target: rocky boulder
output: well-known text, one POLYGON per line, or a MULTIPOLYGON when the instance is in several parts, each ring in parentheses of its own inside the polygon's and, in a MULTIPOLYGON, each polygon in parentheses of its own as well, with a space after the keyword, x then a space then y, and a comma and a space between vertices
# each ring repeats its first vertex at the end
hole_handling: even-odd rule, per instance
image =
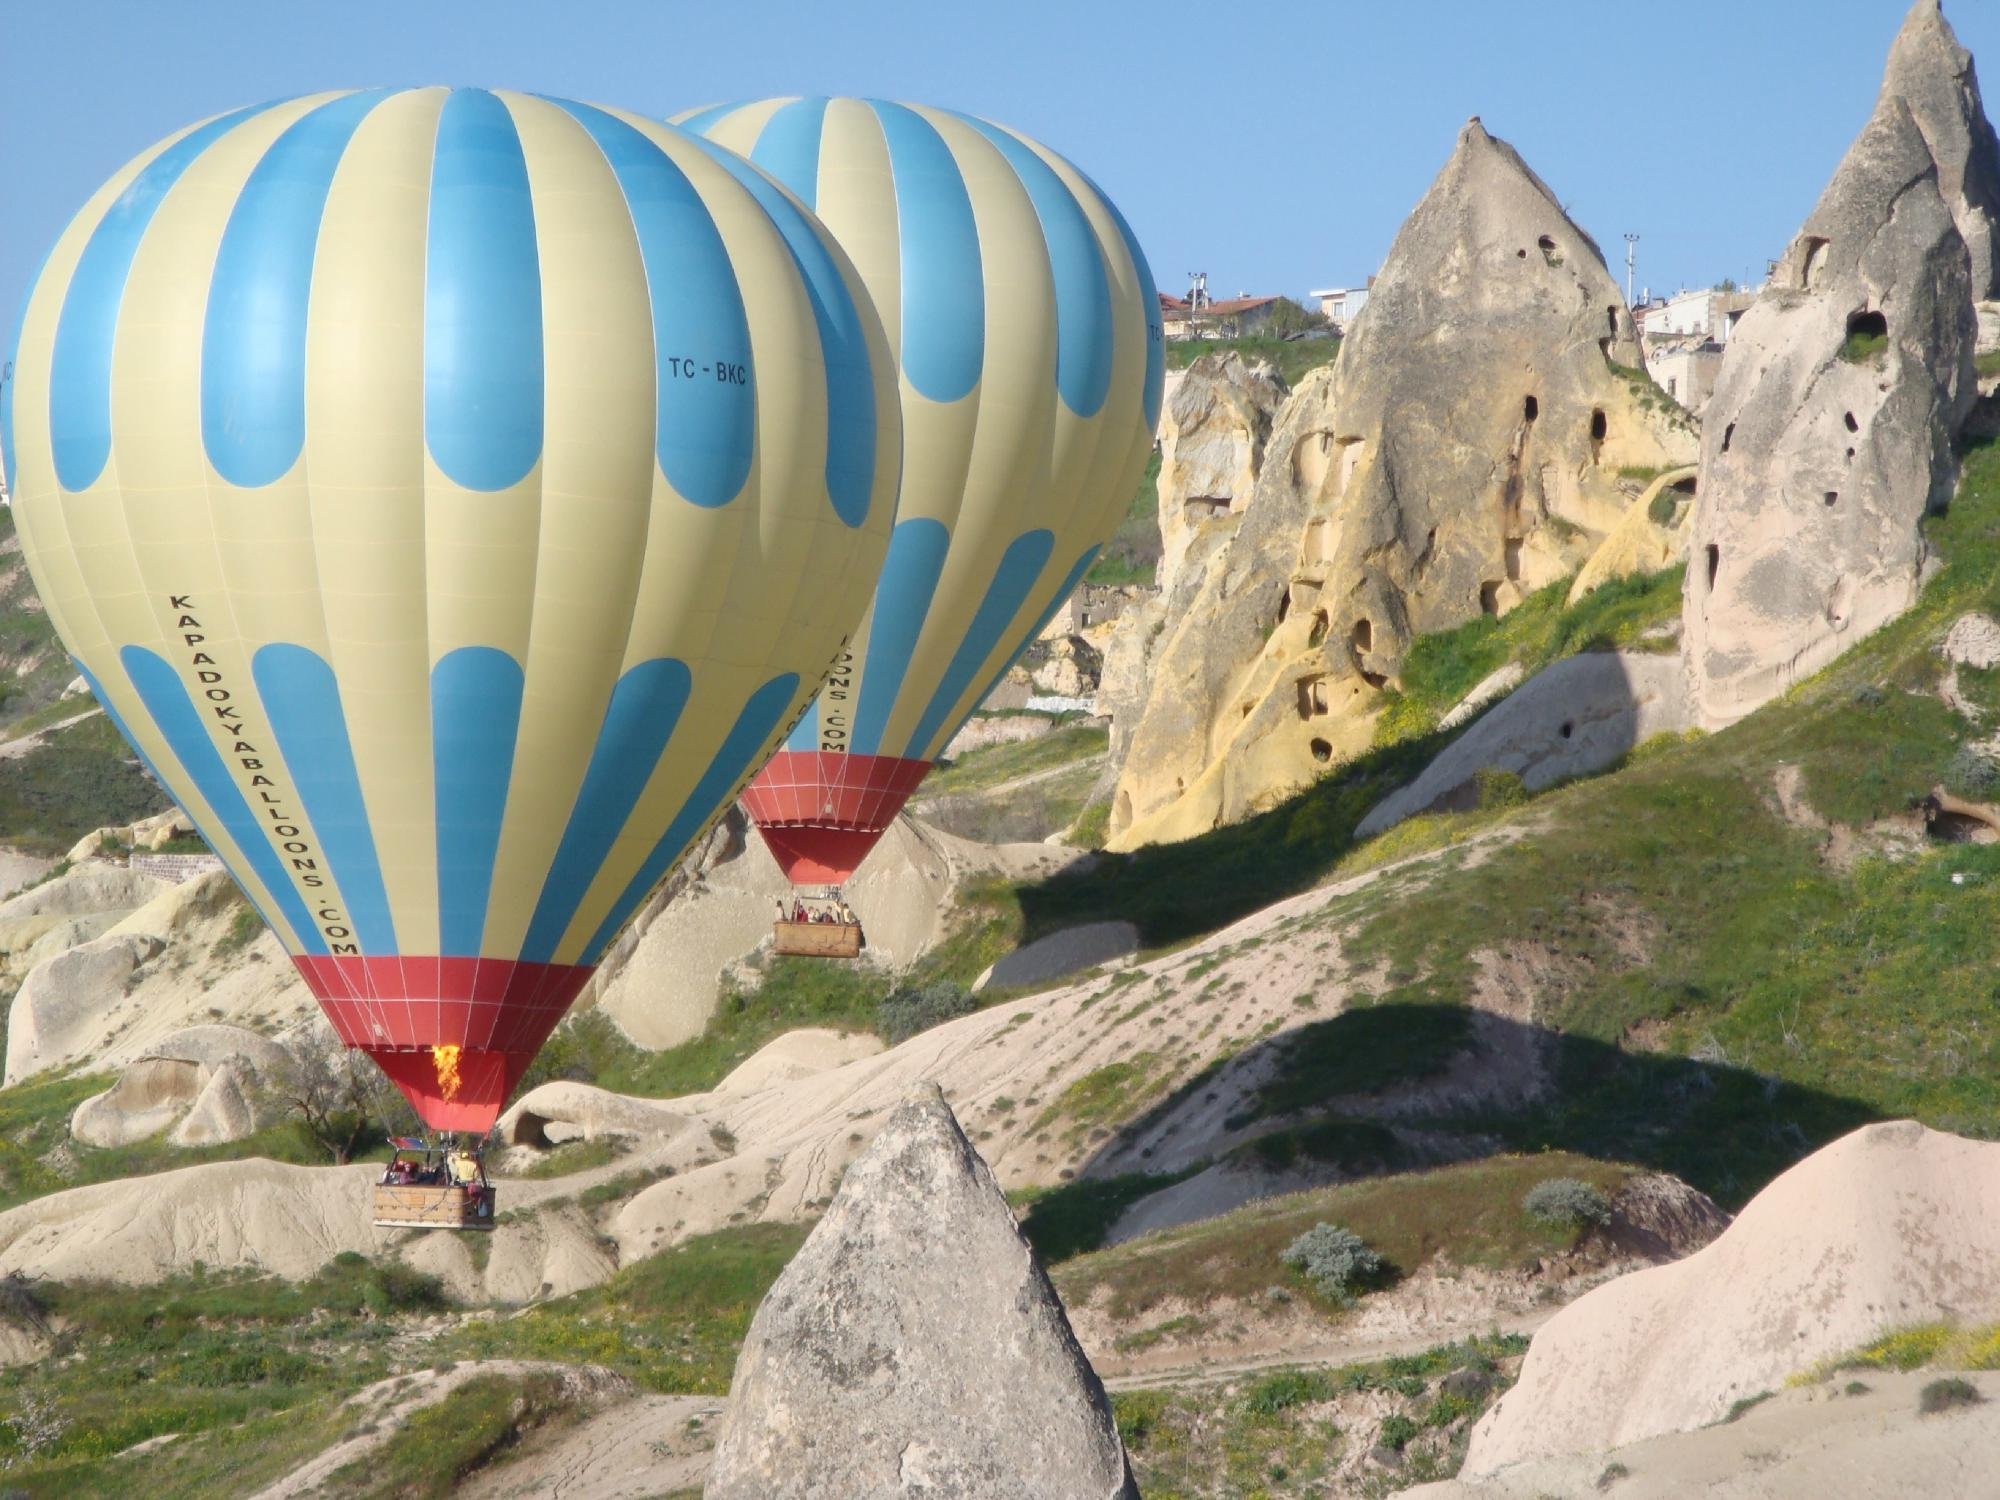
POLYGON ((1278 801, 1367 747, 1382 699, 1414 637, 1507 610, 1532 590, 1577 571, 1633 503, 1620 469, 1682 465, 1696 453, 1691 419, 1645 377, 1635 326, 1599 251, 1517 153, 1473 120, 1462 131, 1450 160, 1400 232, 1331 373, 1303 382, 1275 420, 1249 513, 1178 614, 1171 598, 1146 704, 1132 736, 1113 803, 1112 848, 1190 836, 1278 801))
POLYGON ((1992 197, 1984 146, 1965 159, 1959 194, 1946 198, 1939 164, 1901 89, 1954 90, 1951 59, 1934 44, 1942 22, 1926 2, 1904 30, 1883 96, 1761 295, 1733 332, 1707 413, 1684 607, 1684 645, 1696 714, 1710 728, 1733 722, 1817 669, 1914 602, 1927 555, 1919 523, 1949 500, 1957 477, 1953 441, 1976 398, 1972 270, 1951 203, 1992 197))
POLYGON ((1137 1496, 1104 1391, 1078 1345, 1056 1293, 1037 1264, 989 1169, 970 1145, 934 1084, 913 1091, 846 1175, 829 1210, 758 1309, 738 1362, 704 1495, 707 1500, 868 1500, 897 1495, 952 1497, 1042 1496, 1078 1500, 1137 1496))
POLYGON ((1250 502, 1273 420, 1286 394, 1286 387, 1269 363, 1247 360, 1232 351, 1202 355, 1190 366, 1163 407, 1159 430, 1160 471, 1157 487, 1162 553, 1156 576, 1162 590, 1169 589, 1183 562, 1190 537, 1202 524, 1220 515, 1237 512, 1250 502))
POLYGON ((245 1028, 227 1025, 197 1025, 169 1034, 127 1065, 112 1089, 83 1101, 71 1115, 71 1135, 89 1146, 123 1146, 170 1130, 169 1143, 185 1147, 243 1140, 261 1124, 253 1098, 260 1081, 275 1077, 291 1060, 284 1046, 245 1028))
POLYGON ((1381 802, 1357 825, 1358 836, 1371 837, 1420 812, 1469 811, 1481 804, 1480 773, 1496 771, 1518 776, 1526 791, 1540 791, 1561 781, 1606 770, 1646 738, 1685 729, 1688 716, 1684 679, 1679 661, 1670 655, 1588 651, 1553 663, 1515 690, 1439 754, 1416 779, 1381 802))
POLYGON ((1971 296, 1980 302, 2000 297, 2000 143, 1985 112, 1972 57, 1943 17, 1939 0, 1916 0, 1890 50, 1878 107, 1894 97, 1905 104, 1937 167, 1938 187, 1969 250, 1971 296))
POLYGON ((1620 1277, 1564 1308, 1535 1335, 1517 1385, 1475 1427, 1462 1476, 1472 1480, 1521 1462, 1599 1450, 1718 1422, 1737 1402, 1785 1387, 1789 1378, 1895 1329, 1938 1320, 1979 1325, 2000 1319, 2000 1145, 1962 1139, 1907 1121, 1865 1127, 1827 1146, 1769 1184, 1711 1245, 1684 1260, 1620 1277))
POLYGON ((8 1014, 5 1081, 9 1086, 39 1071, 80 1057, 95 1036, 97 1021, 125 994, 136 971, 165 947, 163 940, 147 935, 110 933, 47 960, 31 971, 12 1002, 8 1014))

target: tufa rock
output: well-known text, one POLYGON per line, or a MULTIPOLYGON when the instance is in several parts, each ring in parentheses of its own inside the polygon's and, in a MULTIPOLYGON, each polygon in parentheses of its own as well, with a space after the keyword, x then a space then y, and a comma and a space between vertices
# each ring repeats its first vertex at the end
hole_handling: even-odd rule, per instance
POLYGON ((1538 791, 1565 780, 1603 771, 1653 735, 1680 732, 1688 722, 1684 679, 1678 660, 1670 655, 1610 652, 1586 652, 1554 662, 1514 691, 1441 751, 1417 778, 1382 801, 1357 825, 1356 837, 1368 838, 1418 814, 1471 810, 1481 805, 1481 772, 1499 771, 1519 776, 1526 792, 1538 791))
POLYGON ((2000 144, 1984 109, 1972 58, 1943 17, 1938 0, 1917 0, 1910 10, 1888 56, 1878 110, 1897 98, 1906 106, 1935 163, 1938 188, 1969 251, 1971 298, 1984 303, 2000 295, 2000 144))
POLYGON ((1683 465, 1696 453, 1691 420, 1645 376, 1634 323, 1598 249, 1513 149, 1470 121, 1448 163, 1400 232, 1333 369, 1305 380, 1277 416, 1248 514, 1180 614, 1170 597, 1165 635, 1114 796, 1111 848, 1191 836, 1276 802, 1367 747, 1383 697, 1414 637, 1509 609, 1530 591, 1575 572, 1626 514, 1633 497, 1619 470, 1683 465))
POLYGON ((1159 430, 1160 469, 1157 487, 1162 553, 1156 576, 1161 590, 1169 589, 1181 565, 1193 532, 1213 517, 1241 510, 1250 500, 1274 418, 1287 393, 1285 385, 1268 362, 1246 361, 1234 351, 1206 354, 1194 361, 1163 407, 1159 430))
POLYGON ((1817 669, 1914 602, 1927 554, 1919 523, 1950 498, 1957 473, 1952 441, 1975 398, 1973 315, 1965 244, 1942 195, 1930 149, 1899 95, 1887 95, 1846 156, 1763 293, 1732 334, 1706 420, 1683 614, 1685 655, 1697 721, 1711 729, 1731 723, 1817 669))
POLYGON ((1569 1453, 1586 1454, 1666 1433, 1690 1431, 1725 1418, 1736 1402, 1785 1387, 1791 1377, 1895 1329, 1942 1320, 1976 1326, 2000 1318, 2000 1145, 1967 1140, 1905 1121, 1864 1127, 1820 1150, 1767 1185, 1712 1244, 1685 1259, 1619 1277, 1564 1308, 1534 1336, 1518 1382, 1474 1428, 1462 1475, 1470 1481, 1522 1462, 1569 1453))
POLYGON ((707 1500, 859 1500, 902 1495, 940 1500, 1138 1499, 1105 1394, 987 1166, 965 1138, 936 1085, 922 1085, 907 1098, 847 1174, 829 1210, 758 1309, 738 1363, 704 1494, 707 1500))
POLYGON ((1661 473, 1647 487, 1577 575, 1565 600, 1571 606, 1598 588, 1619 578, 1660 571, 1686 558, 1698 469, 1691 465, 1661 473))

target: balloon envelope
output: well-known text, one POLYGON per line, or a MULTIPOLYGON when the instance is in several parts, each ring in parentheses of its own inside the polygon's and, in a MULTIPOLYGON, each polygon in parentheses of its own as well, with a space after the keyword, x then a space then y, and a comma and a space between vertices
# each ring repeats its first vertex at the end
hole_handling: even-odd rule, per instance
POLYGON ((881 314, 897 358, 904 427, 904 464, 897 522, 868 623, 836 666, 816 704, 745 793, 745 804, 787 874, 798 883, 836 882, 852 872, 954 734, 1069 596, 1127 510, 1154 436, 1164 375, 1158 302, 1143 253, 1117 210, 1075 166, 1002 126, 943 110, 867 99, 780 99, 694 111, 678 122, 750 158, 810 206, 852 258, 881 314))
POLYGON ((92 197, 52 250, 26 309, 0 423, 19 532, 38 591, 101 704, 207 838, 287 948, 345 1042, 368 1050, 436 1128, 483 1129, 627 917, 791 725, 864 610, 888 537, 901 439, 889 351, 857 277, 820 228, 768 182, 673 128, 582 104, 474 89, 318 94, 220 116, 146 151, 92 197))

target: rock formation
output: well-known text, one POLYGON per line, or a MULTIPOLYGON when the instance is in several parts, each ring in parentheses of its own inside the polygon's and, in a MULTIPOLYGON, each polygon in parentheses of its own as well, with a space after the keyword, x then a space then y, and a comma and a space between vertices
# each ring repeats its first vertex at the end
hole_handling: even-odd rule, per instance
POLYGON ((1657 475, 1580 571, 1572 584, 1566 602, 1573 605, 1594 590, 1617 579, 1664 569, 1686 558, 1698 469, 1691 465, 1657 475))
POLYGON ((1898 40, 1881 100, 1759 298, 1733 333, 1707 412, 1684 610, 1684 642, 1695 710, 1706 727, 1729 724, 1811 673, 1914 602, 1927 554, 1919 527, 1926 512, 1947 503, 1956 480, 1953 439, 1975 400, 1973 272, 1953 209, 1992 244, 1983 206, 2000 198, 1985 119, 1964 114, 1978 104, 1969 64, 1929 0, 1922 0, 1898 40), (1947 170, 1930 142, 1974 144, 1954 159, 1959 191, 1946 196, 1947 170), (1913 97, 1929 124, 1914 118, 1913 97))
POLYGON ((1000 1190, 933 1084, 910 1094, 847 1174, 829 1210, 758 1309, 741 1353, 704 1494, 707 1500, 867 1500, 896 1495, 947 1497, 1042 1496, 1084 1500, 1138 1499, 1104 1392, 1073 1336, 1059 1299, 1035 1260, 1000 1190))
POLYGON ((1206 354, 1194 361, 1163 408, 1159 428, 1160 471, 1157 487, 1162 554, 1155 578, 1163 592, 1171 588, 1195 530, 1213 517, 1241 510, 1250 500, 1273 421, 1287 391, 1269 363, 1245 360, 1234 351, 1206 354))
POLYGON ((1479 772, 1496 770, 1518 775, 1529 792, 1606 769, 1647 738, 1687 728, 1686 686, 1679 661, 1672 655, 1610 652, 1587 652, 1554 662, 1526 682, 1444 749, 1416 779, 1381 802, 1358 824, 1357 836, 1369 837, 1421 812, 1468 811, 1480 803, 1479 772))
POLYGON ((1939 189, 1966 244, 1970 260, 1971 296, 1978 302, 2000 297, 2000 144, 1984 110, 1971 53, 1962 46, 1942 14, 1939 0, 1916 0, 1890 50, 1878 108, 1897 97, 1906 105, 1936 164, 1939 189))
POLYGON ((83 1101, 71 1115, 71 1135, 86 1145, 105 1147, 126 1145, 172 1129, 171 1144, 192 1146, 237 1141, 253 1133, 260 1123, 253 1099, 260 1079, 269 1079, 289 1061, 284 1047, 246 1028, 226 1025, 198 1025, 174 1033, 149 1048, 146 1055, 129 1063, 112 1089, 83 1101))
POLYGON ((1190 836, 1282 798, 1368 745, 1375 711, 1412 638, 1510 608, 1530 591, 1577 570, 1633 503, 1619 469, 1671 467, 1694 457, 1691 421, 1643 376, 1635 326, 1597 248, 1517 154, 1472 120, 1461 133, 1453 156, 1399 234, 1334 368, 1306 380, 1276 418, 1247 518, 1202 570, 1191 554, 1173 583, 1141 717, 1130 737, 1113 802, 1112 848, 1190 836))
POLYGON ((1739 1401, 1783 1388, 1789 1378, 1897 1328, 1941 1320, 1976 1325, 2000 1319, 2000 1145, 1965 1140, 1909 1121, 1867 1126, 1822 1149, 1766 1186, 1714 1243, 1685 1260, 1618 1278, 1563 1309, 1535 1335, 1518 1383, 1474 1429, 1463 1473, 1471 1480, 1521 1462, 1598 1450, 1717 1422, 1739 1401))

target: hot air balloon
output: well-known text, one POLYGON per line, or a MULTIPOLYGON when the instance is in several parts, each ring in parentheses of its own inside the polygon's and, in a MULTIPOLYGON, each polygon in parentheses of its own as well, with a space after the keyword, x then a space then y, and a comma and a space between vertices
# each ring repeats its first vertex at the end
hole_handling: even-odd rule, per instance
POLYGON ((901 440, 889 350, 857 275, 820 227, 769 182, 671 127, 585 104, 473 88, 320 93, 217 116, 147 150, 98 190, 51 251, 26 308, 0 425, 19 532, 36 587, 99 703, 198 827, 288 950, 344 1043, 366 1050, 435 1130, 482 1132, 625 920, 798 717, 864 611, 889 537, 901 440))
POLYGON ((1074 166, 1040 145, 997 125, 945 110, 871 100, 808 98, 714 107, 678 117, 677 123, 751 159, 810 207, 853 259, 880 312, 897 357, 904 429, 904 465, 897 521, 868 622, 837 663, 819 700, 745 792, 744 803, 781 867, 796 886, 837 885, 857 867, 946 744, 1072 592, 1127 509, 1152 442, 1162 390, 1163 354, 1157 295, 1138 243, 1112 203, 1074 166))

